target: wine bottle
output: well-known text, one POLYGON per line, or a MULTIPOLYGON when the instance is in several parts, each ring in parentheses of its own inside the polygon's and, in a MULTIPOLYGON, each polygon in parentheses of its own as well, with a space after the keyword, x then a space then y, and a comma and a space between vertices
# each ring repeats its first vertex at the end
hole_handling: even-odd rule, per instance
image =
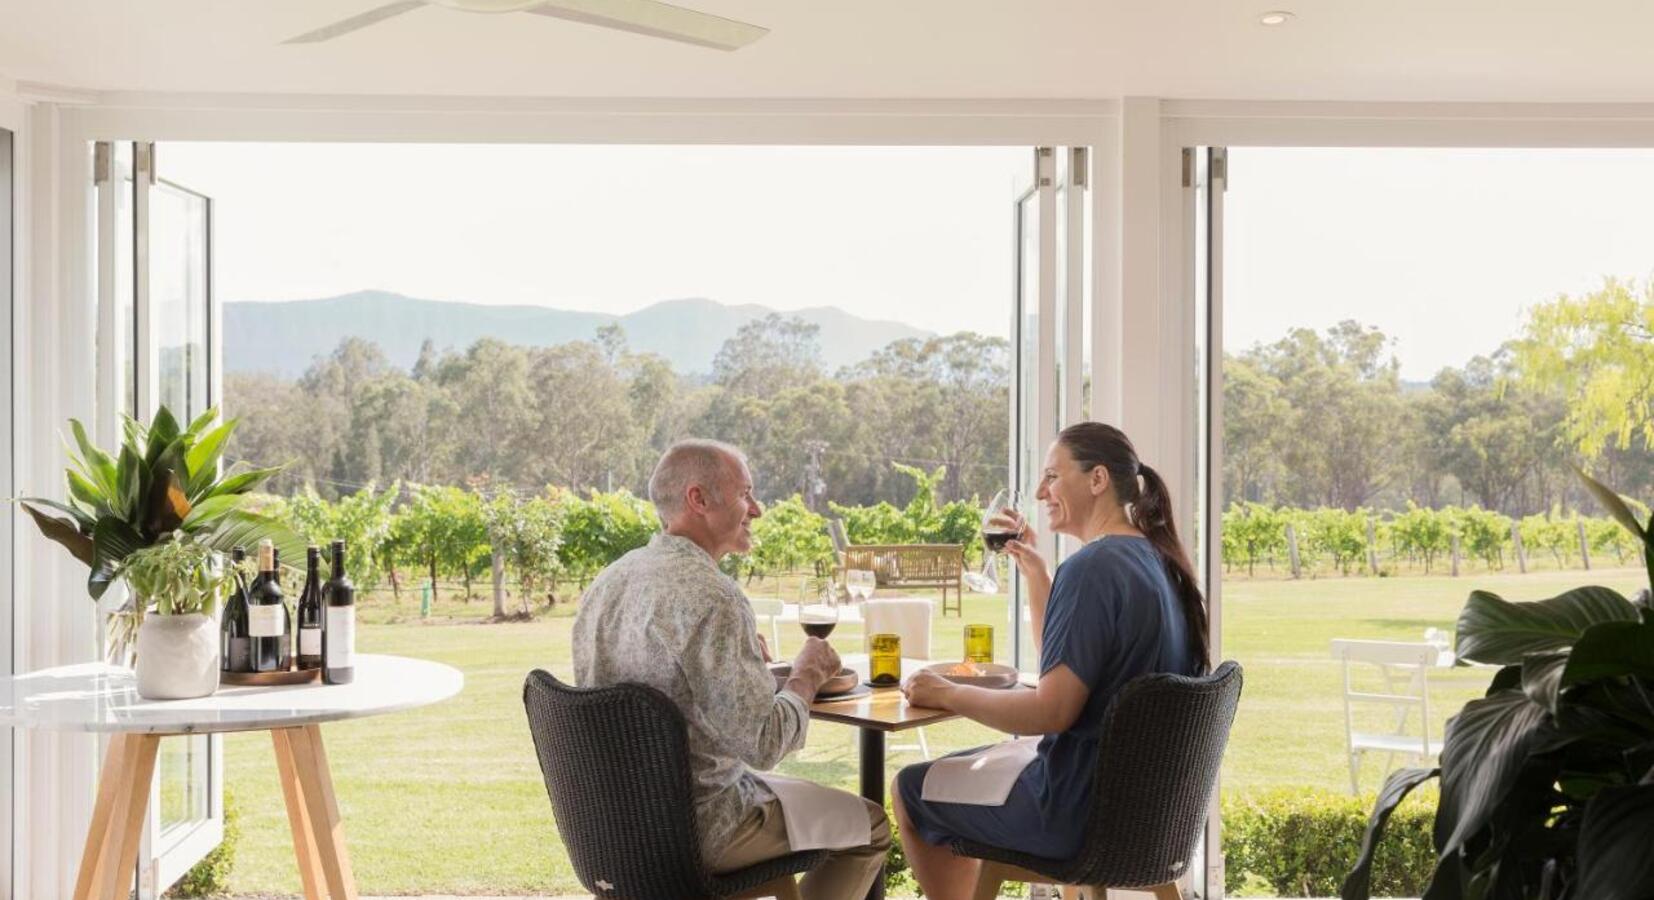
POLYGON ((259 573, 248 593, 247 599, 252 646, 253 670, 259 672, 287 671, 291 666, 291 615, 277 579, 274 545, 267 539, 259 544, 259 573))
POLYGON ((308 547, 306 561, 307 571, 305 583, 297 605, 297 631, 298 637, 297 668, 303 670, 320 669, 323 664, 323 612, 321 600, 320 549, 313 545, 308 547))
POLYGON ((225 606, 221 623, 221 671, 240 673, 252 671, 250 624, 246 585, 240 571, 246 555, 243 547, 237 547, 232 550, 231 559, 235 588, 225 606))
POLYGON ((323 636, 323 681, 329 684, 347 684, 353 680, 355 645, 355 609, 354 588, 345 571, 345 546, 342 540, 332 542, 332 576, 323 589, 324 619, 323 636))

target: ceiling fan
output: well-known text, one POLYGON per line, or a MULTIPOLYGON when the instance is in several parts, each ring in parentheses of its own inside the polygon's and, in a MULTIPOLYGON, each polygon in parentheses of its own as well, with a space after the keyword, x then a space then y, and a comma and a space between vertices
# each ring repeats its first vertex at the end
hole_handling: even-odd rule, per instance
POLYGON ((652 0, 397 0, 284 41, 288 44, 326 41, 421 7, 432 4, 469 12, 490 13, 525 12, 621 30, 723 50, 736 50, 768 34, 766 28, 652 0))

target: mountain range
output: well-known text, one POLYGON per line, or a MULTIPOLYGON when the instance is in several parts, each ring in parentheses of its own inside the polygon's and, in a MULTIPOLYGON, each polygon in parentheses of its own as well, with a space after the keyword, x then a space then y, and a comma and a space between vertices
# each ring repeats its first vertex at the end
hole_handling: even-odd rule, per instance
POLYGON ((545 346, 594 338, 599 328, 610 323, 622 326, 631 350, 661 354, 680 374, 709 373, 718 348, 743 325, 777 311, 818 326, 822 360, 829 371, 861 361, 894 340, 929 337, 932 333, 896 322, 864 319, 831 306, 781 312, 758 304, 726 305, 703 297, 665 300, 624 315, 529 306, 501 306, 414 298, 386 291, 366 290, 327 298, 272 302, 226 302, 223 309, 225 367, 230 372, 266 372, 290 379, 299 376, 316 358, 332 351, 346 337, 359 337, 377 343, 394 365, 411 368, 424 341, 431 338, 439 350, 463 350, 478 339, 490 337, 518 345, 545 346))

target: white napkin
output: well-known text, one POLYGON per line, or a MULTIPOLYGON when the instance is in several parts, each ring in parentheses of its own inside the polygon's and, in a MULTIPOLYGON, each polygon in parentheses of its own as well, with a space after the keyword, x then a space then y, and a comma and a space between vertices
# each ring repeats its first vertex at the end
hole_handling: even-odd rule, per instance
POLYGON ((946 757, 933 762, 926 773, 921 796, 924 801, 957 803, 988 806, 1003 806, 1020 773, 1037 757, 1038 735, 999 743, 970 754, 946 757))
POLYGON ((823 786, 810 781, 790 778, 769 772, 754 772, 766 784, 781 804, 790 851, 817 849, 844 849, 867 846, 871 841, 871 826, 864 801, 857 795, 823 786))

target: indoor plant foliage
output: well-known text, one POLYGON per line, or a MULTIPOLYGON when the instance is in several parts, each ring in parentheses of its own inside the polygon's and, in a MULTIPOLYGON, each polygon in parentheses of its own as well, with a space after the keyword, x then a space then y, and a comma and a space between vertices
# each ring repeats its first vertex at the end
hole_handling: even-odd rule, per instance
MULTIPOLYGON (((1587 586, 1533 603, 1511 603, 1483 590, 1472 593, 1458 621, 1456 650, 1460 659, 1502 666, 1482 699, 1470 701, 1448 724, 1439 769, 1402 769, 1391 776, 1379 794, 1357 862, 1343 885, 1343 900, 1367 899, 1373 852, 1390 814, 1412 788, 1439 775, 1442 793, 1433 828, 1437 865, 1423 892, 1424 900, 1507 898, 1526 900, 1646 900, 1654 895, 1654 693, 1654 613, 1646 590, 1633 601, 1606 587, 1587 586)), ((1638 537, 1654 588, 1654 515, 1643 525, 1619 496, 1586 476, 1591 491, 1623 526, 1638 537)))
POLYGON ((218 687, 219 659, 218 629, 215 616, 217 608, 249 573, 236 571, 225 555, 176 531, 155 544, 129 553, 115 573, 132 590, 134 618, 138 621, 135 668, 138 694, 150 699, 182 699, 209 695, 218 687))
MULTIPOLYGON (((217 409, 210 409, 183 428, 164 405, 147 426, 125 417, 121 446, 112 454, 91 444, 80 421, 70 420, 75 447, 68 449, 67 502, 24 497, 23 504, 44 536, 58 543, 89 567, 87 590, 94 601, 103 597, 128 556, 175 533, 199 545, 222 552, 269 537, 292 560, 304 551, 304 541, 282 523, 242 508, 250 493, 281 467, 220 471, 220 459, 237 420, 217 424, 217 409)), ((136 628, 136 616, 126 616, 126 628, 136 628)))

